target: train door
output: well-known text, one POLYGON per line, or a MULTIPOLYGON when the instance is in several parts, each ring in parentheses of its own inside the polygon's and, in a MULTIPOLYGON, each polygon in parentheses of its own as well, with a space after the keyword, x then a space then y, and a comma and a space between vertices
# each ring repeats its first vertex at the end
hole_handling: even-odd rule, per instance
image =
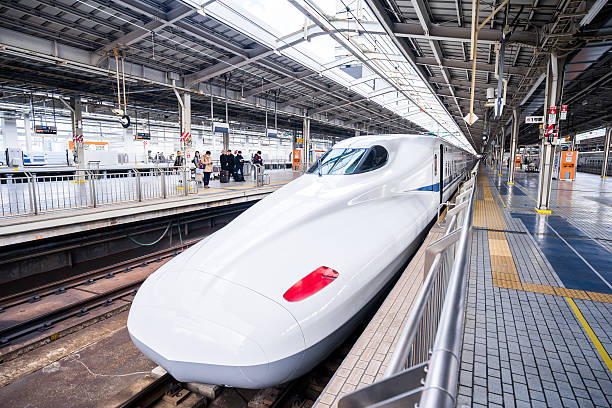
POLYGON ((439 170, 438 174, 439 180, 439 203, 443 203, 444 178, 445 169, 444 164, 444 148, 443 144, 440 144, 439 149, 439 170))

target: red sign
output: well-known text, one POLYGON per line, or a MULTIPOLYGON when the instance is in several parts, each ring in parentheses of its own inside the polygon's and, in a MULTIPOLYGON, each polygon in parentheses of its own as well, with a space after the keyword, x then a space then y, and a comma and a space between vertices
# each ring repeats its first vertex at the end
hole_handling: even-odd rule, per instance
POLYGON ((563 105, 561 106, 561 110, 560 119, 562 120, 566 120, 567 116, 568 109, 568 105, 563 105))
POLYGON ((556 121, 557 108, 556 106, 552 106, 550 107, 549 108, 548 119, 547 123, 552 124, 554 124, 556 121))
POLYGON ((568 108, 568 106, 566 105, 562 105, 561 108, 561 112, 567 112, 568 108))
POLYGON ((76 142, 83 142, 83 135, 73 135, 73 141, 76 142))

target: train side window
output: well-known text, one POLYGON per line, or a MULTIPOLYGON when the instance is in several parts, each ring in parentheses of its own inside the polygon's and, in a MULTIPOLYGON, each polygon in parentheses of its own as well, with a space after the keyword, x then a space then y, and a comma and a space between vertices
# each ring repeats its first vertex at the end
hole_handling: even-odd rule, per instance
POLYGON ((388 158, 388 154, 387 150, 383 147, 379 145, 374 145, 370 150, 365 158, 360 165, 356 173, 361 173, 371 171, 381 167, 387 162, 388 158))

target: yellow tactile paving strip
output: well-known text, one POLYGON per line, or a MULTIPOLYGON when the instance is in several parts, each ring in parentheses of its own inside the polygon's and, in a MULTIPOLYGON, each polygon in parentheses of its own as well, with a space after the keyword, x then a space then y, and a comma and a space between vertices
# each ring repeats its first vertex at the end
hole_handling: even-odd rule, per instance
POLYGON ((612 294, 592 292, 530 283, 521 282, 504 230, 507 226, 501 208, 492 195, 487 176, 481 172, 478 177, 478 183, 482 186, 484 200, 475 200, 474 226, 488 229, 488 241, 493 283, 496 287, 534 292, 608 303, 612 303, 612 294))
POLYGON ((507 227, 502 211, 492 194, 486 175, 479 174, 477 181, 482 187, 483 191, 484 200, 476 200, 475 205, 474 220, 473 225, 477 227, 500 230, 505 230, 507 227))

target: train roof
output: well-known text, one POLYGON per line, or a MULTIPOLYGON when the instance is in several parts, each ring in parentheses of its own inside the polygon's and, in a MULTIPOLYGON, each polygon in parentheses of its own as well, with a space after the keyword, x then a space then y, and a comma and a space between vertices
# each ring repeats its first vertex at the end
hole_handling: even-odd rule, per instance
MULTIPOLYGON (((383 145, 394 142, 402 141, 409 139, 416 142, 416 141, 428 143, 432 144, 438 142, 444 143, 449 145, 453 145, 442 138, 436 136, 416 134, 381 134, 377 135, 356 136, 341 141, 334 145, 335 148, 367 148, 377 144, 383 144, 383 145)), ((461 150, 465 150, 458 146, 454 146, 461 150)))

